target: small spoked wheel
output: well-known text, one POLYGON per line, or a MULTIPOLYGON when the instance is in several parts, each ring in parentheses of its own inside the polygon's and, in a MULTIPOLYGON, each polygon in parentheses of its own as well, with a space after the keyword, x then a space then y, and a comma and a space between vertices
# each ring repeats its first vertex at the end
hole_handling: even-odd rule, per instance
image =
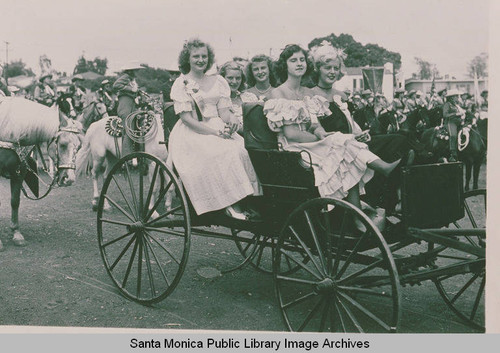
POLYGON ((45 144, 41 146, 36 144, 26 160, 28 169, 26 178, 23 182, 22 189, 23 193, 28 199, 35 200, 40 200, 47 196, 56 183, 56 172, 54 166, 51 167, 51 161, 46 150, 45 144))
POLYGON ((349 332, 396 332, 398 327, 400 314, 400 288, 396 266, 388 246, 380 232, 363 212, 349 203, 341 200, 318 198, 306 202, 292 212, 285 223, 278 240, 273 270, 276 291, 280 309, 286 326, 290 331, 349 332), (284 275, 282 269, 287 268, 289 262, 299 267, 297 271, 284 275))
MULTIPOLYGON (((466 324, 480 331, 485 331, 485 316, 484 312, 485 298, 485 260, 483 256, 475 255, 465 251, 443 247, 435 262, 436 266, 450 268, 450 273, 437 277, 434 282, 441 296, 450 309, 466 324)), ((449 228, 466 229, 475 229, 480 228, 485 229, 486 221, 486 189, 479 189, 466 192, 464 198, 465 217, 453 223, 449 228)), ((486 244, 485 237, 476 235, 464 235, 455 238, 466 244, 485 249, 486 244)))
POLYGON ((142 304, 153 304, 166 298, 176 287, 184 271, 187 262, 190 247, 191 227, 187 200, 179 180, 159 159, 146 153, 133 153, 119 160, 110 172, 104 183, 98 205, 97 220, 98 241, 100 251, 106 270, 121 293, 126 297, 142 304), (164 204, 168 193, 175 193, 178 200, 174 208, 164 204), (109 203, 111 210, 104 210, 105 203, 109 203), (137 166, 132 166, 133 159, 137 159, 137 166))
MULTIPOLYGON (((277 241, 277 237, 273 237, 268 235, 260 235, 249 232, 231 228, 232 235, 235 239, 235 243, 239 251, 246 261, 252 266, 263 273, 272 274, 273 272, 273 260, 275 253, 277 241)), ((282 269, 282 273, 286 274, 291 273, 299 269, 299 265, 287 261, 282 269)), ((307 256, 303 256, 303 262, 307 263, 308 259, 307 256)))

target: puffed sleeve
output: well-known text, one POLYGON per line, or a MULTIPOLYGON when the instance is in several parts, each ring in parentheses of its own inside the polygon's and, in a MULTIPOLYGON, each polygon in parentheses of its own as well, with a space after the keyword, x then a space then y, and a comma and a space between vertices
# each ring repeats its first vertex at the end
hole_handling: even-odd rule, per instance
POLYGON ((182 75, 176 79, 172 87, 170 95, 174 103, 174 110, 177 115, 183 112, 189 112, 193 111, 193 101, 191 97, 187 93, 185 89, 184 79, 185 79, 182 75))
POLYGON ((259 100, 256 95, 250 92, 242 92, 240 96, 243 103, 255 103, 259 101, 259 100))
POLYGON ((231 91, 229 86, 227 82, 222 76, 218 75, 217 76, 217 80, 216 85, 217 85, 220 97, 217 106, 218 109, 231 108, 232 104, 230 96, 231 91))
POLYGON ((272 99, 265 102, 263 109, 268 121, 268 125, 271 130, 278 133, 284 125, 291 125, 304 123, 310 120, 308 111, 304 101, 295 101, 282 98, 272 99))
POLYGON ((307 109, 310 115, 311 123, 315 124, 319 122, 317 117, 327 116, 332 114, 329 108, 329 103, 327 99, 321 96, 316 95, 312 97, 305 97, 304 101, 305 101, 307 109))

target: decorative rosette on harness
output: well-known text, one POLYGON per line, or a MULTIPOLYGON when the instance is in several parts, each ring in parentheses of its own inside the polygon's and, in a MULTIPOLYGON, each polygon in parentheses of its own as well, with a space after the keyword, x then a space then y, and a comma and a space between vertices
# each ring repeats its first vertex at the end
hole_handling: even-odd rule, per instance
POLYGON ((113 116, 114 117, 110 117, 106 123, 105 127, 105 131, 112 137, 117 138, 122 136, 123 134, 123 127, 121 119, 119 117, 113 116))

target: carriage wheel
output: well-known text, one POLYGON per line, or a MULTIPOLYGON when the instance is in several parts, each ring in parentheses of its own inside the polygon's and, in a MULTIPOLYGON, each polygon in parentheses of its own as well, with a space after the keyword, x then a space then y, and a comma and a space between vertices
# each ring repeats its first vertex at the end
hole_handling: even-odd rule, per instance
MULTIPOLYGON (((240 241, 235 238, 235 243, 240 253, 251 266, 264 273, 269 274, 273 274, 273 263, 272 259, 274 258, 277 241, 276 237, 255 234, 247 231, 244 231, 231 228, 232 235, 235 237, 246 238, 246 241, 240 241)), ((281 274, 289 274, 299 269, 300 267, 294 263, 290 262, 286 262, 281 274)), ((303 256, 302 263, 308 263, 308 256, 303 256)))
POLYGON ((174 174, 157 158, 146 153, 133 153, 119 160, 110 172, 103 185, 97 213, 97 225, 99 249, 106 269, 112 280, 124 296, 142 304, 151 304, 163 300, 175 289, 184 271, 187 262, 190 247, 191 227, 187 201, 181 184, 174 174), (166 192, 175 192, 180 201, 175 207, 166 209, 164 204, 166 192), (138 168, 132 169, 129 165, 133 158, 137 158, 138 168), (111 206, 111 211, 103 212, 105 199, 111 206))
POLYGON ((29 155, 32 159, 34 163, 32 164, 28 160, 28 166, 31 176, 27 176, 31 179, 32 183, 38 184, 37 188, 38 190, 33 191, 28 185, 26 180, 23 180, 22 190, 24 195, 29 199, 34 200, 40 200, 47 196, 56 183, 56 170, 50 171, 50 162, 48 158, 48 153, 43 153, 40 145, 35 145, 32 151, 29 155))
POLYGON ((292 212, 285 223, 278 240, 273 270, 276 291, 281 312, 287 328, 292 331, 370 332, 397 332, 400 315, 400 288, 396 266, 388 246, 380 232, 363 212, 345 201, 332 199, 318 198, 306 202, 292 212), (299 266, 299 270, 290 274, 283 274, 282 269, 287 267, 289 262, 299 266), (365 232, 359 231, 364 226, 365 232), (284 247, 285 241, 290 245, 284 247), (304 257, 309 260, 305 264, 304 257))
MULTIPOLYGON (((444 275, 437 278, 434 281, 439 293, 453 312, 468 325, 478 330, 485 331, 485 318, 484 314, 485 296, 485 263, 483 258, 461 251, 449 248, 445 248, 439 254, 436 260, 436 266, 444 266, 456 264, 463 262, 468 263, 470 260, 472 264, 467 273, 463 273, 451 275, 444 275)), ((465 217, 460 220, 453 223, 450 227, 469 229, 476 228, 485 228, 486 222, 486 189, 479 189, 466 192, 464 196, 465 217)), ((456 239, 471 245, 484 248, 486 245, 484 238, 477 236, 461 236, 456 239)))

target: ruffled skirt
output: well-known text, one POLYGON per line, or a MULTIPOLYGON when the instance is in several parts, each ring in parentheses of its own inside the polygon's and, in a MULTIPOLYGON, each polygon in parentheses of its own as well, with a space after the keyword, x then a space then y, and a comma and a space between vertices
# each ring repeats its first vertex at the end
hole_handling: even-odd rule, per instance
MULTIPOLYGON (((368 150, 367 144, 357 142, 352 134, 335 133, 320 141, 305 143, 290 143, 285 145, 284 149, 298 152, 303 151, 307 151, 310 155, 315 177, 315 184, 318 188, 319 194, 323 197, 332 197, 342 199, 346 197, 350 189, 359 183, 360 193, 364 195, 364 185, 373 177, 374 171, 368 168, 367 164, 380 158, 368 150)), ((309 157, 304 153, 302 153, 304 162, 309 163, 309 157)))
MULTIPOLYGON (((242 137, 235 133, 232 139, 224 139, 219 136, 198 134, 186 126, 179 120, 174 127, 169 138, 169 154, 167 163, 171 164, 173 162, 193 206, 198 215, 208 212, 222 209, 233 204, 249 195, 258 195, 262 192, 248 154, 244 146, 244 141, 242 137)), ((219 118, 212 118, 204 123, 218 130, 224 128, 224 122, 219 118)))

